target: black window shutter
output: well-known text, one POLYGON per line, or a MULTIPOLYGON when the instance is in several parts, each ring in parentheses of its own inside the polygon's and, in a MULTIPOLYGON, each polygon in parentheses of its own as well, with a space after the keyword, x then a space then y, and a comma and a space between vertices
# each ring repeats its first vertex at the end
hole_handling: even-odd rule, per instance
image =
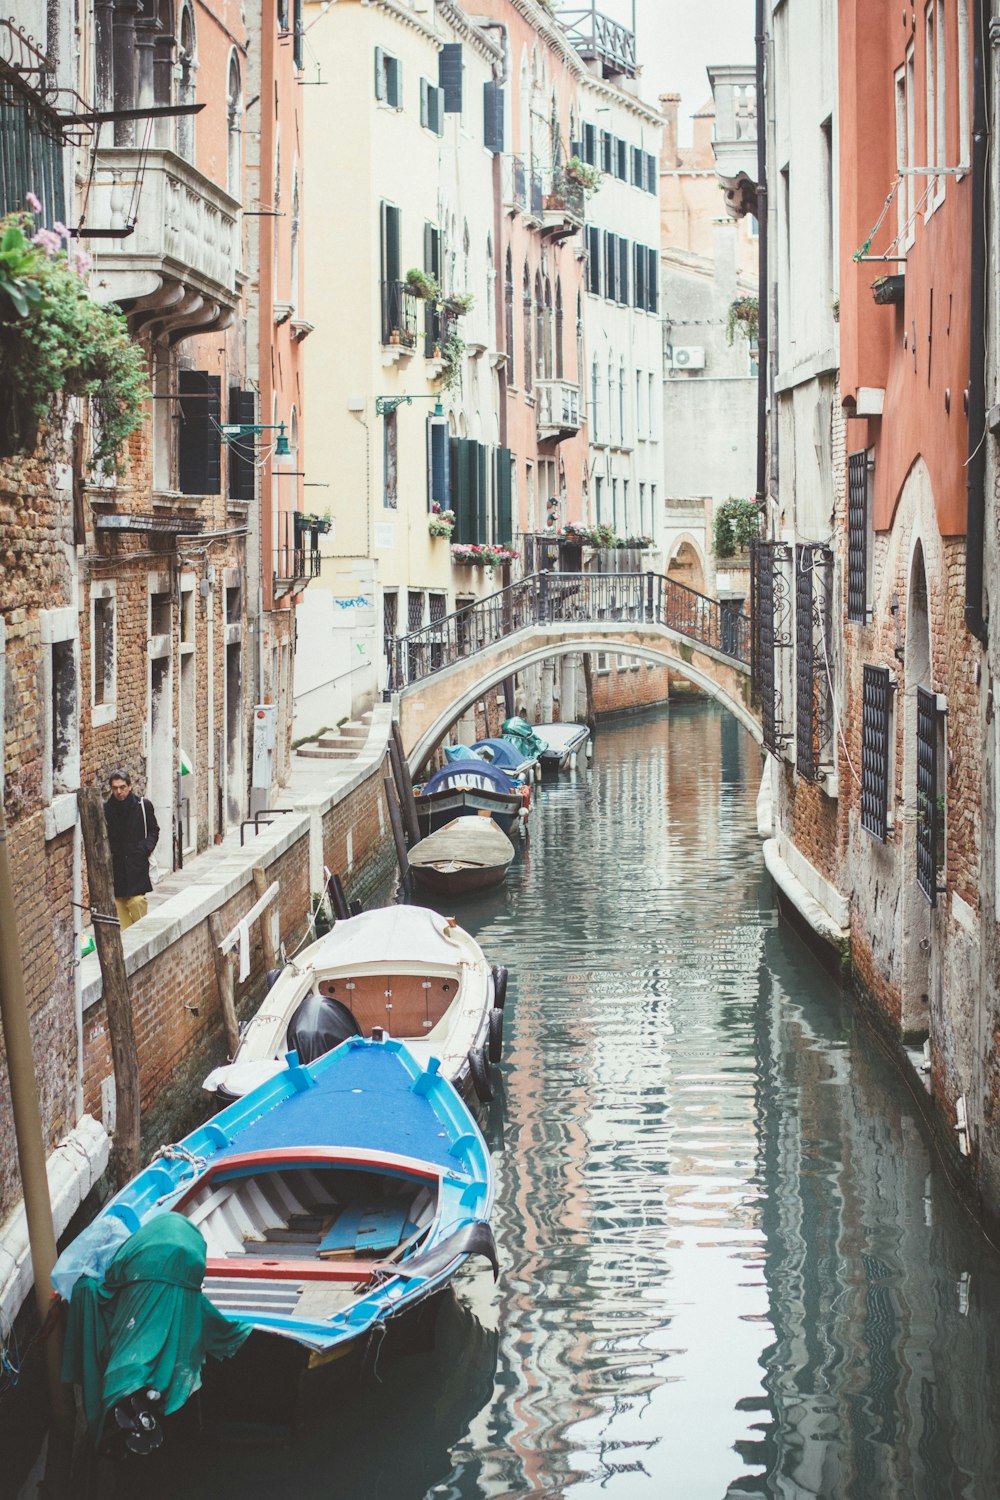
POLYGON ((476 503, 476 541, 481 544, 489 542, 488 523, 487 449, 486 445, 474 442, 473 446, 476 470, 475 491, 476 503))
POLYGON ((451 507, 450 470, 450 441, 446 422, 433 418, 428 418, 427 426, 428 442, 428 496, 430 504, 437 503, 442 510, 451 507))
POLYGON ((439 55, 439 85, 444 95, 444 113, 461 113, 462 107, 463 65, 461 43, 448 43, 443 45, 439 55))
POLYGON ((383 279, 387 282, 392 283, 400 281, 400 240, 399 225, 400 211, 398 207, 383 202, 383 241, 382 245, 383 279))
POLYGON ((510 449, 503 447, 496 449, 496 541, 501 544, 510 545, 513 539, 512 495, 512 454, 510 449))
POLYGON ((613 139, 610 133, 606 131, 602 131, 600 137, 601 161, 601 167, 604 172, 611 173, 613 168, 612 164, 613 150, 613 139))
POLYGON ((452 541, 469 544, 475 540, 470 523, 470 502, 468 460, 469 440, 460 438, 450 438, 449 443, 450 459, 451 507, 455 513, 455 524, 452 541))
POLYGON ((629 299, 629 242, 621 237, 618 241, 618 278, 617 299, 619 303, 627 304, 629 299))
POLYGON ((648 153, 646 155, 646 188, 650 193, 655 194, 658 192, 658 163, 655 155, 648 153))
POLYGON ((600 296, 601 288, 600 231, 596 226, 587 226, 587 291, 600 296))
POLYGON ((646 247, 636 244, 634 248, 634 305, 638 308, 646 308, 646 270, 647 260, 646 247))
POLYGON ((604 292, 606 297, 611 300, 616 300, 617 292, 617 260, 616 237, 611 231, 604 231, 605 257, 605 283, 604 292))
POLYGON ((627 145, 621 138, 615 138, 614 143, 615 152, 614 163, 615 175, 621 180, 627 180, 627 145))
POLYGON ((178 374, 180 421, 178 425, 178 474, 180 491, 185 494, 204 495, 219 495, 221 491, 221 378, 204 371, 180 370, 178 374))
MULTIPOLYGON (((228 444, 228 491, 230 500, 253 501, 255 494, 255 467, 253 456, 255 449, 255 437, 248 437, 231 440, 228 444)), ((252 390, 245 391, 235 386, 229 389, 229 410, 228 421, 232 424, 252 425, 256 423, 255 394, 252 390)))
POLYGON ((484 83, 484 144, 492 154, 501 154, 504 149, 504 92, 502 87, 491 80, 484 83))
POLYGON ((646 286, 647 300, 646 305, 648 310, 654 313, 658 312, 658 251, 653 248, 648 248, 646 252, 647 256, 647 277, 646 286))
POLYGON ((584 123, 583 128, 582 155, 584 161, 591 165, 597 165, 596 127, 592 124, 584 123))

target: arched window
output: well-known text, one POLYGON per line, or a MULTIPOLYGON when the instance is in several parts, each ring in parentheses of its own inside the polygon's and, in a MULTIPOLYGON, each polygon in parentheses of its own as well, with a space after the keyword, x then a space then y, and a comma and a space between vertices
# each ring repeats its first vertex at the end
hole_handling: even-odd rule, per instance
POLYGON ((576 311, 576 381, 582 385, 585 378, 584 351, 583 342, 582 294, 578 291, 576 311))
POLYGON ((294 310, 298 312, 299 290, 300 230, 301 218, 298 163, 293 170, 292 205, 290 231, 290 288, 289 299, 294 310))
MULTIPOLYGON (((190 5, 185 5, 182 11, 179 30, 178 67, 178 104, 191 104, 195 102, 196 42, 194 16, 190 5)), ((195 116, 189 115, 177 117, 177 153, 187 160, 193 162, 195 153, 195 116)))
POLYGON ((511 250, 509 246, 506 253, 504 293, 504 320, 505 350, 507 358, 506 375, 508 384, 515 385, 514 326, 514 288, 511 250))
POLYGON ((532 334, 533 310, 531 280, 528 266, 526 261, 523 272, 522 295, 523 337, 523 347, 524 389, 526 393, 530 393, 533 386, 533 369, 532 334))
POLYGON ((599 441, 601 437, 600 404, 600 374, 598 361, 595 356, 591 368, 591 391, 590 395, 592 434, 594 441, 599 441))
POLYGON ((538 378, 543 380, 546 376, 545 363, 545 347, 546 343, 545 324, 545 314, 542 284, 540 273, 536 271, 534 287, 535 323, 535 347, 536 373, 538 378))
MULTIPOLYGON (((237 55, 234 50, 230 56, 227 86, 227 189, 234 198, 242 199, 241 173, 241 140, 243 107, 241 73, 237 55)), ((276 194, 277 190, 277 175, 276 171, 276 194)))
POLYGON ((550 279, 546 277, 544 283, 544 355, 543 362, 545 379, 551 379, 553 374, 553 316, 552 289, 550 279))
POLYGON ((561 280, 558 276, 556 282, 555 307, 555 335, 554 358, 554 372, 557 379, 563 379, 564 373, 563 332, 563 306, 561 280))

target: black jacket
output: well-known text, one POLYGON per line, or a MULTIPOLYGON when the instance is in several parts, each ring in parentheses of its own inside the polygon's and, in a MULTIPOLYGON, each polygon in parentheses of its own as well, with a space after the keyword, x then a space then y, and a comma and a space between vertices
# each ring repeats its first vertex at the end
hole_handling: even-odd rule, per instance
POLYGON ((120 803, 112 796, 104 804, 106 821, 112 858, 114 892, 117 897, 126 899, 149 892, 153 888, 149 876, 149 860, 158 840, 159 830, 152 804, 146 799, 140 800, 133 791, 120 803), (143 804, 145 808, 145 827, 143 819, 143 804))

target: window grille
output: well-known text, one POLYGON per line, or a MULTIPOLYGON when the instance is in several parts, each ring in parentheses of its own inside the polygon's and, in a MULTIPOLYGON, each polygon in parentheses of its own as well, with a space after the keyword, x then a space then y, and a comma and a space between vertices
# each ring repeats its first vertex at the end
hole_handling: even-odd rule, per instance
POLYGON ((937 772, 937 744, 938 714, 936 694, 918 687, 917 692, 916 798, 917 806, 916 832, 917 882, 931 906, 936 906, 938 893, 939 823, 937 772))
MULTIPOLYGON (((407 632, 409 636, 421 630, 424 624, 424 598, 423 591, 409 590, 407 596, 407 632)), ((425 649, 423 642, 417 643, 411 642, 408 647, 408 680, 412 682, 425 673, 424 655, 425 649)))
POLYGON ((888 838, 889 771, 891 751, 890 736, 890 710, 893 685, 889 669, 865 664, 863 668, 861 775, 861 827, 879 841, 885 843, 888 838))
POLYGON ((833 555, 830 549, 817 544, 801 544, 796 547, 795 614, 796 767, 799 774, 809 781, 820 781, 822 769, 832 760, 831 637, 830 627, 833 555))
POLYGON ((390 683, 394 681, 395 653, 395 645, 397 633, 398 605, 398 594, 394 591, 384 591, 383 596, 383 627, 385 656, 389 665, 390 683))
POLYGON ((441 627, 446 617, 446 596, 442 593, 431 592, 428 597, 429 623, 432 627, 440 627, 431 631, 430 659, 431 672, 436 671, 444 664, 444 632, 441 627))
MULTIPOLYGON (((65 218, 62 131, 56 113, 39 93, 29 87, 21 73, 0 60, 0 215, 24 210, 27 191, 33 191, 44 205, 38 222, 47 226, 65 218)), ((30 76, 45 84, 51 63, 22 37, 18 52, 39 65, 29 70, 30 76)))
POLYGON ((867 454, 864 450, 848 455, 848 622, 867 624, 868 615, 867 596, 868 534, 868 477, 867 454))
POLYGON ((792 548, 784 543, 761 541, 758 548, 758 598, 759 673, 763 744, 773 754, 782 755, 790 738, 785 709, 784 671, 781 654, 789 651, 792 645, 791 576, 792 548))

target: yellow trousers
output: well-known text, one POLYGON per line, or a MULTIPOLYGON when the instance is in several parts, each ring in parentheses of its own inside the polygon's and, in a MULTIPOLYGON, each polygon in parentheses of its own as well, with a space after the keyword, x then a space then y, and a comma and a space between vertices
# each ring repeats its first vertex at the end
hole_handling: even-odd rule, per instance
POLYGON ((121 929, 123 930, 137 922, 147 915, 147 895, 141 894, 130 898, 123 898, 115 897, 115 903, 121 929))

